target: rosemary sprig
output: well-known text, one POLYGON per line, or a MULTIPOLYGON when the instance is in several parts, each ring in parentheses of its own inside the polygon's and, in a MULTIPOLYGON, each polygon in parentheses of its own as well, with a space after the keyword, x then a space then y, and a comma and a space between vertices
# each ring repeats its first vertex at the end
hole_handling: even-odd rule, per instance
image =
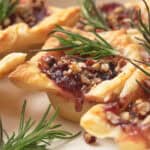
POLYGON ((77 55, 83 57, 90 57, 94 59, 99 59, 103 57, 115 55, 119 54, 118 53, 107 41, 98 34, 96 33, 94 33, 96 37, 96 39, 94 40, 90 40, 90 39, 83 36, 79 34, 70 32, 71 31, 66 30, 63 28, 59 26, 57 26, 55 30, 51 33, 60 32, 66 35, 66 37, 65 38, 61 36, 57 35, 53 35, 59 40, 60 44, 61 42, 62 48, 58 48, 59 50, 63 49, 63 47, 68 47, 71 49, 68 51, 66 51, 66 54, 69 55, 77 55))
MULTIPOLYGON (((65 38, 61 36, 55 35, 55 36, 60 42, 63 46, 67 47, 67 46, 71 48, 71 50, 67 51, 66 50, 66 54, 71 55, 78 55, 82 57, 82 56, 89 57, 95 59, 101 59, 99 58, 110 56, 117 55, 124 58, 125 59, 133 65, 138 69, 142 71, 145 74, 150 77, 150 72, 149 72, 144 69, 139 65, 136 63, 144 64, 150 66, 150 64, 148 63, 135 60, 121 56, 108 42, 99 35, 100 34, 95 33, 96 38, 95 40, 91 40, 82 36, 78 34, 73 33, 62 28, 63 27, 58 27, 52 32, 59 32, 63 33, 68 36, 65 38)), ((144 85, 141 86, 138 82, 137 82, 140 86, 140 87, 143 87, 144 85)), ((143 89, 147 89, 146 87, 143 89)))
POLYGON ((138 15, 138 20, 139 24, 138 22, 137 27, 141 34, 143 35, 144 39, 142 39, 138 38, 138 41, 139 39, 141 45, 145 48, 145 49, 150 55, 150 9, 146 1, 147 0, 143 0, 144 3, 147 11, 148 19, 148 24, 146 24, 143 20, 142 14, 140 9, 138 15))
POLYGON ((1 120, 0 123, 0 146, 1 150, 36 150, 34 149, 41 150, 47 150, 46 146, 50 144, 48 142, 53 140, 54 139, 70 139, 80 134, 81 133, 78 133, 74 135, 67 131, 62 130, 58 129, 61 125, 59 124, 53 125, 53 123, 58 113, 58 110, 54 113, 50 119, 47 119, 51 106, 48 107, 48 108, 39 122, 35 126, 35 121, 29 117, 27 121, 25 121, 25 117, 26 101, 25 101, 23 105, 20 119, 20 123, 18 131, 18 133, 13 133, 12 136, 8 136, 7 132, 3 129, 1 120), (4 134, 7 138, 7 140, 4 139, 4 134))
POLYGON ((105 19, 102 13, 103 12, 99 12, 96 7, 96 5, 94 1, 95 0, 82 0, 82 4, 81 7, 82 13, 85 19, 87 20, 88 24, 89 24, 96 28, 104 30, 108 30, 109 28, 105 19))
MULTIPOLYGON (((140 43, 145 49, 148 53, 150 56, 150 9, 146 1, 147 0, 143 0, 144 3, 147 11, 148 19, 148 23, 145 23, 143 20, 142 14, 140 9, 138 15, 138 24, 136 26, 139 31, 143 36, 144 39, 138 38, 137 38, 140 42, 140 43)), ((150 73, 141 67, 137 65, 137 64, 132 61, 130 61, 133 65, 143 72, 143 73, 149 77, 150 77, 150 73)), ((146 93, 150 93, 150 89, 145 86, 145 85, 140 82, 141 81, 136 80, 137 83, 146 93)), ((150 66, 150 63, 146 63, 148 62, 142 64, 149 66, 150 66)))
MULTIPOLYGON (((135 60, 127 59, 128 61, 138 69, 144 73, 146 75, 150 77, 150 72, 147 71, 141 67, 136 63, 133 61, 139 62, 137 63, 141 63, 141 62, 135 60)), ((149 66, 150 64, 146 63, 142 63, 147 65, 149 66)))
POLYGON ((13 13, 16 7, 19 2, 19 0, 0 0, 0 24, 2 22, 13 13))
POLYGON ((150 94, 150 89, 143 84, 137 80, 136 79, 137 84, 147 93, 150 94))

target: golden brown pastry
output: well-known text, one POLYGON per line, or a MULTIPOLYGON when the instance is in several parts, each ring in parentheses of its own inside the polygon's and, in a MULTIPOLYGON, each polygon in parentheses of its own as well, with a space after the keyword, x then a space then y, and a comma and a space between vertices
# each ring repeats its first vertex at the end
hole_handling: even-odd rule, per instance
MULTIPOLYGON (((78 58, 65 55, 62 51, 53 52, 41 52, 36 55, 29 61, 18 67, 14 72, 10 74, 9 79, 18 86, 26 89, 35 90, 41 90, 47 92, 54 107, 59 107, 60 115, 67 119, 75 121, 79 121, 82 114, 90 108, 93 104, 99 103, 113 101, 117 98, 123 88, 126 81, 134 72, 136 70, 134 66, 125 60, 121 57, 117 56, 96 60, 89 59, 85 61, 78 59, 78 58)), ((124 56, 131 58, 135 58, 140 61, 141 59, 139 52, 143 49, 132 40, 125 30, 121 30, 117 31, 112 31, 101 34, 104 38, 108 41, 124 56)), ((55 37, 50 37, 47 41, 43 47, 43 49, 60 47, 59 41, 55 37)), ((91 39, 95 39, 95 36, 91 33, 81 31, 77 30, 73 30, 73 31, 81 34, 91 39)))
MULTIPOLYGON (((136 86, 133 82, 135 82, 136 78, 132 78, 127 81, 131 83, 129 88, 129 83, 126 83, 125 88, 128 89, 128 93, 130 93, 130 94, 126 96, 126 100, 122 102, 121 97, 117 102, 109 103, 104 105, 100 104, 95 106, 88 111, 81 119, 80 123, 83 128, 92 135, 99 138, 110 138, 114 140, 119 147, 119 150, 127 150, 125 149, 132 150, 134 147, 134 150, 148 150, 150 147, 149 143, 150 139, 150 135, 149 137, 150 131, 150 94, 140 88, 140 87, 136 82, 136 86), (136 96, 136 100, 132 93, 133 91, 136 96)), ((147 82, 149 81, 147 76, 146 76, 140 71, 141 72, 138 71, 133 75, 134 77, 136 73, 137 80, 142 82, 147 80, 147 82)), ((150 86, 148 84, 144 84, 149 88, 150 86)), ((150 68, 147 68, 147 70, 150 69, 150 68)))
POLYGON ((2 59, 0 61, 0 78, 2 78, 6 76, 7 75, 12 71, 19 65, 23 63, 24 63, 25 60, 27 55, 24 53, 12 53, 7 55, 2 59))
POLYGON ((68 8, 64 9, 52 7, 47 4, 48 5, 46 5, 44 0, 38 0, 34 1, 30 0, 32 1, 26 1, 25 5, 23 2, 25 1, 20 1, 20 2, 16 7, 14 12, 6 18, 2 20, 0 20, 0 29, 1 27, 0 34, 0 54, 4 54, 10 52, 8 51, 25 50, 30 48, 34 48, 43 44, 48 36, 49 32, 54 28, 56 24, 69 26, 73 25, 76 20, 79 16, 79 8, 75 7, 68 8))

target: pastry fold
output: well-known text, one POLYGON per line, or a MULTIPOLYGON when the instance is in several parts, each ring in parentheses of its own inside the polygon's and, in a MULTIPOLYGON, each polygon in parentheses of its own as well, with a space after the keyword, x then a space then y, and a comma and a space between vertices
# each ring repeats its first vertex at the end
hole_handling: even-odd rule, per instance
MULTIPOLYGON (((97 137, 100 138, 106 138, 104 139, 110 138, 114 140, 119 147, 119 150, 127 150, 125 149, 132 150, 134 146, 134 150, 148 150, 150 146, 149 144, 150 136, 149 138, 150 126, 150 114, 149 116, 150 108, 149 93, 143 90, 143 89, 137 82, 137 81, 140 83, 145 85, 144 83, 145 81, 149 81, 149 77, 144 74, 141 70, 136 69, 136 70, 126 82, 124 85, 124 87, 121 91, 118 101, 115 102, 117 103, 99 104, 91 108, 88 112, 83 115, 80 121, 80 125, 88 132, 92 135, 97 137), (123 119, 122 123, 119 118, 123 119)), ((150 67, 144 66, 142 65, 140 66, 148 72, 150 72, 150 67)))
MULTIPOLYGON (((103 103, 116 100, 112 97, 114 95, 118 96, 124 87, 125 82, 129 79, 136 69, 133 65, 128 62, 126 64, 122 69, 121 73, 112 79, 103 81, 97 85, 91 88, 88 92, 84 94, 84 99, 81 112, 75 111, 75 105, 77 97, 74 96, 74 94, 60 87, 56 84, 54 80, 50 79, 47 75, 40 70, 39 65, 42 57, 47 55, 57 57, 64 56, 63 52, 57 51, 52 52, 41 52, 37 54, 27 62, 21 65, 14 71, 9 75, 9 78, 13 83, 22 88, 33 90, 37 90, 46 91, 48 94, 52 103, 55 107, 59 106, 61 115, 69 120, 78 121, 83 113, 87 111, 89 108, 97 103, 103 103), (69 108, 73 109, 65 109, 68 103, 69 108)), ((142 60, 139 52, 143 49, 139 45, 134 42, 131 37, 127 34, 125 30, 121 30, 117 31, 113 31, 102 33, 101 34, 104 38, 114 46, 123 56, 133 59, 142 60)), ((52 48, 56 48, 60 46, 59 42, 55 37, 50 37, 47 41, 43 47, 43 49, 52 48)), ((90 39, 94 39, 96 37, 92 33, 84 32, 84 31, 68 29, 74 32, 79 33, 86 37, 90 37, 90 39)))
POLYGON ((33 27, 29 27, 26 23, 18 23, 14 24, 3 30, 0 30, 0 55, 4 55, 9 52, 16 51, 21 51, 31 48, 36 48, 40 46, 44 43, 47 38, 50 31, 57 25, 61 25, 72 26, 77 19, 78 19, 80 10, 79 9, 78 7, 71 7, 64 9, 53 7, 49 7, 49 11, 51 15, 44 18, 43 20, 33 27))
POLYGON ((27 54, 23 53, 14 53, 16 52, 9 54, 4 57, 4 58, 0 60, 0 79, 4 77, 14 70, 15 70, 16 67, 21 64, 24 63, 26 58, 27 54))
POLYGON ((125 149, 132 150, 134 146, 134 150, 148 150, 148 144, 142 136, 140 136, 140 134, 132 133, 124 132, 121 126, 117 125, 116 126, 111 124, 107 121, 106 114, 105 110, 104 105, 99 104, 91 108, 87 113, 82 116, 80 123, 81 127, 82 127, 89 133, 94 136, 98 138, 105 139, 113 139, 119 147, 119 150, 127 150, 125 149))

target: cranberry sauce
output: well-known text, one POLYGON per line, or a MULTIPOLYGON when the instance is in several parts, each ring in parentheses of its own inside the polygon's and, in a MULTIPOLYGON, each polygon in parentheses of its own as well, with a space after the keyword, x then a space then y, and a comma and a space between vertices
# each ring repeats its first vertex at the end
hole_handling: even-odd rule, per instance
POLYGON ((106 103, 105 109, 106 113, 106 117, 109 123, 115 126, 118 125, 122 128, 122 130, 131 136, 141 137, 146 141, 148 146, 150 146, 149 144, 150 138, 149 133, 150 135, 150 96, 149 94, 149 98, 144 99, 144 98, 131 102, 128 104, 123 104, 127 107, 121 106, 123 105, 119 103, 119 101, 107 104, 106 103))
POLYGON ((56 58, 52 56, 47 55, 42 57, 39 66, 42 72, 46 73, 49 78, 55 81, 57 85, 66 90, 77 95, 81 95, 81 93, 85 93, 87 92, 94 86, 105 80, 109 80, 113 78, 119 73, 120 73, 121 69, 125 64, 125 62, 122 58, 116 57, 111 57, 107 58, 97 61, 90 59, 85 60, 81 61, 81 60, 75 57, 67 56, 62 56, 61 58, 57 59, 56 58), (119 65, 122 64, 121 66, 119 65))
MULTIPOLYGON (((105 107, 106 117, 109 123, 115 126, 120 126, 122 130, 128 134, 130 136, 134 138, 139 137, 143 139, 146 143, 149 149, 150 147, 150 143, 149 145, 150 137, 150 93, 146 91, 143 89, 139 89, 138 94, 137 100, 134 99, 136 98, 130 98, 130 102, 127 98, 129 97, 126 97, 126 100, 119 99, 119 98, 114 102, 109 103, 105 105, 105 107)), ((142 84, 146 87, 144 88, 150 89, 150 80, 148 79, 146 80, 145 80, 140 84, 142 84)))

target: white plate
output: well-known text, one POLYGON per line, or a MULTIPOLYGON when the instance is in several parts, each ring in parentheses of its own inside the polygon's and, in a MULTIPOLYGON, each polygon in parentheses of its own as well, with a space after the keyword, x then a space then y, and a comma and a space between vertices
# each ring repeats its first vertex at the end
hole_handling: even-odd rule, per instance
MULTIPOLYGON (((49 100, 46 94, 47 93, 38 92, 32 93, 26 92, 20 89, 16 88, 13 84, 8 81, 8 79, 3 79, 5 80, 0 81, 0 95, 2 99, 0 101, 0 112, 2 119, 4 128, 11 134, 11 133, 17 129, 19 121, 19 116, 23 102, 26 98, 27 104, 26 117, 27 117, 31 116, 33 119, 38 120, 44 112, 49 104, 49 100)), ((60 141, 60 140, 53 142, 53 144, 48 148, 51 150, 115 150, 117 149, 111 140, 98 140, 96 144, 94 145, 90 145, 86 144, 83 138, 83 135, 81 135, 76 138, 70 141, 60 141)), ((63 129, 67 130, 71 132, 76 133, 82 130, 79 125, 74 123, 70 122, 58 117, 55 123, 59 123, 63 125, 63 129)), ((54 111, 53 109, 52 112, 48 115, 50 116, 54 111)))

